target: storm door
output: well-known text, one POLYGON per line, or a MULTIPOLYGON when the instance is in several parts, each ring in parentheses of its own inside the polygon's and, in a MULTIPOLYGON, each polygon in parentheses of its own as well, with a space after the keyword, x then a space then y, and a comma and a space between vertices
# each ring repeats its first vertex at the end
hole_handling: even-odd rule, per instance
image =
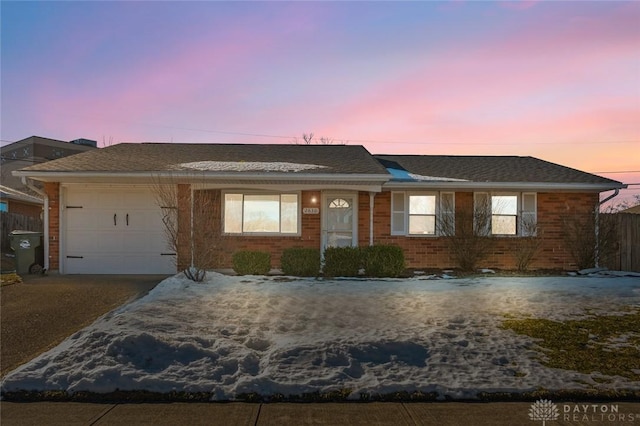
POLYGON ((323 250, 328 247, 344 247, 357 245, 357 194, 350 193, 346 194, 325 194, 323 198, 323 250))

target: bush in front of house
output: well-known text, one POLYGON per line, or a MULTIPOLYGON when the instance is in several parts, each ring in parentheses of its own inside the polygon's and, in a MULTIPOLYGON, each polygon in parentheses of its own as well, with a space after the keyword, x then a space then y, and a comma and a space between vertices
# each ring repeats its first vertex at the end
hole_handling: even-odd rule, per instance
POLYGON ((393 245, 373 245, 362 249, 365 274, 372 277, 396 277, 403 273, 406 267, 403 249, 393 245))
POLYGON ((239 275, 267 275, 271 269, 271 257, 269 252, 244 250, 234 253, 232 258, 233 270, 239 275))
POLYGON ((358 276, 359 271, 362 267, 362 259, 361 250, 357 247, 327 247, 324 252, 324 263, 323 272, 325 277, 353 277, 358 276))
POLYGON ((310 276, 314 277, 319 274, 321 265, 320 260, 320 250, 311 248, 290 248, 284 250, 281 259, 281 267, 282 271, 285 275, 309 277, 310 276))

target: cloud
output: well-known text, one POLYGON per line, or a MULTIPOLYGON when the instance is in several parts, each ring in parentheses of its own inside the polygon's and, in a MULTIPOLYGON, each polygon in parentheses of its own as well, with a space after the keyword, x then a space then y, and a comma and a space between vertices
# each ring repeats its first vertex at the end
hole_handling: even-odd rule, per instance
POLYGON ((519 10, 523 10, 528 9, 540 3, 543 0, 510 0, 506 1, 499 1, 498 4, 502 7, 508 9, 519 10))
MULTIPOLYGON (((405 3, 362 8, 355 4, 286 3, 266 4, 194 3, 187 7, 166 3, 117 5, 127 10, 96 13, 89 32, 80 23, 57 35, 44 62, 56 64, 45 71, 24 68, 23 87, 7 122, 27 122, 23 126, 45 136, 107 138, 130 141, 229 142, 287 142, 281 138, 262 138, 214 132, 222 131, 299 136, 303 132, 354 142, 366 140, 406 142, 402 144, 368 144, 370 151, 441 153, 498 153, 539 154, 550 160, 576 162, 575 142, 639 141, 640 88, 640 38, 635 24, 640 17, 640 3, 584 4, 538 2, 534 6, 514 11, 491 4, 459 3, 453 8, 405 3)), ((580 156, 611 161, 630 145, 590 145, 580 151, 580 156)))
MULTIPOLYGON (((111 29, 98 29, 89 37, 65 49, 65 63, 72 60, 81 69, 76 78, 68 78, 68 67, 57 68, 38 78, 30 97, 36 107, 33 111, 46 127, 62 126, 61 115, 84 115, 111 123, 123 122, 171 124, 186 127, 200 127, 237 125, 241 129, 249 112, 244 107, 253 102, 257 88, 256 80, 273 71, 273 65, 281 59, 280 50, 287 50, 295 40, 291 36, 313 32, 322 18, 317 13, 313 19, 301 8, 282 5, 245 14, 235 11, 225 19, 221 16, 209 28, 205 18, 195 21, 181 33, 173 32, 171 38, 162 33, 155 44, 145 35, 147 45, 139 49, 130 49, 126 38, 111 29), (117 62, 105 63, 103 68, 90 68, 82 61, 101 48, 120 52, 117 62), (236 116, 236 123, 229 123, 228 116, 236 116)), ((131 43, 141 43, 133 36, 131 43)), ((71 126, 68 118, 63 125, 71 126)))
POLYGON ((356 135, 363 139, 382 139, 381 134, 392 140, 417 140, 448 142, 507 142, 519 138, 529 142, 583 138, 599 140, 611 131, 609 138, 638 139, 639 89, 640 85, 629 87, 629 81, 638 81, 638 37, 629 37, 629 31, 624 25, 608 24, 609 20, 627 22, 626 13, 632 12, 639 17, 639 8, 621 8, 595 19, 579 19, 568 32, 560 25, 543 29, 532 24, 507 38, 496 38, 490 43, 477 48, 427 55, 406 73, 399 73, 347 102, 334 115, 334 124, 324 132, 333 136, 356 135))

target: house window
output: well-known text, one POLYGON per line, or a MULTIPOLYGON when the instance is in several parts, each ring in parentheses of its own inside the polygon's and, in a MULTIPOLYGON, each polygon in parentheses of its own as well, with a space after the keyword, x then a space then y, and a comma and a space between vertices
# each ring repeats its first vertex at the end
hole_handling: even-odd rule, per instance
POLYGON ((391 211, 391 235, 425 236, 433 236, 439 234, 439 225, 453 226, 454 208, 454 193, 399 192, 392 192, 391 197, 392 202, 391 211))
POLYGON ((328 207, 331 209, 335 209, 348 208, 350 207, 350 203, 346 200, 341 198, 336 198, 331 201, 328 207))
POLYGON ((485 235, 522 236, 536 235, 537 213, 536 193, 474 193, 474 228, 477 234, 485 235))
POLYGON ((409 195, 408 198, 409 213, 408 217, 409 233, 411 235, 435 235, 436 227, 435 228, 436 216, 436 195, 409 195))
POLYGON ((503 235, 517 235, 517 223, 518 197, 515 195, 493 195, 491 198, 491 230, 492 234, 503 235))
POLYGON ((0 212, 8 212, 8 206, 7 202, 0 202, 0 212))
POLYGON ((226 193, 224 197, 224 232, 230 234, 281 234, 294 235, 299 233, 299 195, 295 193, 269 194, 245 193, 226 193))

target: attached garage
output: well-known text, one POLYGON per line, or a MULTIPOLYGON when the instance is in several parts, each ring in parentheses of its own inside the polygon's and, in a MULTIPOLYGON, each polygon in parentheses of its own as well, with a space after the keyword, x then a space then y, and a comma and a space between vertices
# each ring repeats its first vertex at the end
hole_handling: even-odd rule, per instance
POLYGON ((148 186, 67 185, 62 187, 61 208, 62 229, 61 238, 61 247, 62 273, 71 274, 154 274, 175 273, 175 254, 167 247, 161 209, 158 205, 152 192, 148 186))

